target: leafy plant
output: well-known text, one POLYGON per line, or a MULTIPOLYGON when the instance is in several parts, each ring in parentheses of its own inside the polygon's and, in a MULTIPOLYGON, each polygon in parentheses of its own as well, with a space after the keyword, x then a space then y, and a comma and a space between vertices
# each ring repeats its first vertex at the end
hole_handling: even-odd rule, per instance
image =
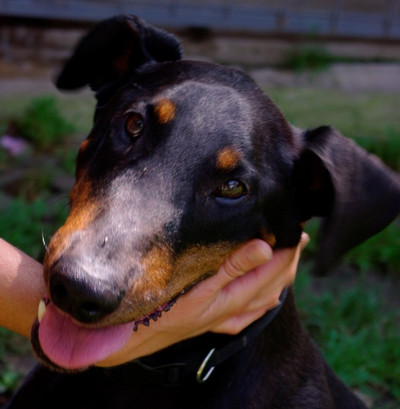
POLYGON ((7 166, 7 162, 8 156, 6 151, 0 146, 0 170, 4 170, 7 166))
POLYGON ((47 150, 64 142, 66 136, 74 132, 75 127, 60 114, 55 97, 51 96, 41 96, 33 99, 27 107, 22 117, 17 122, 18 128, 22 136, 31 141, 38 148, 42 150, 47 150))
POLYGON ((15 182, 11 183, 4 187, 4 191, 8 194, 20 199, 24 199, 30 202, 42 197, 46 197, 49 196, 51 190, 54 177, 54 171, 52 172, 47 168, 44 165, 43 168, 37 167, 28 168, 28 170, 22 174, 20 178, 15 182))
POLYGON ((0 393, 4 393, 8 391, 12 391, 16 389, 21 378, 21 374, 13 370, 7 369, 1 371, 0 378, 0 393))
POLYGON ((63 152, 58 154, 61 164, 62 168, 69 174, 74 175, 76 166, 77 150, 70 149, 68 150, 63 150, 63 152))
POLYGON ((44 252, 44 246, 42 242, 41 234, 47 237, 53 232, 66 216, 66 208, 61 204, 49 209, 49 205, 42 199, 38 199, 30 203, 28 203, 20 199, 13 199, 4 207, 0 208, 0 231, 4 239, 26 252, 35 259, 40 259, 44 252))
POLYGON ((328 49, 316 42, 310 36, 310 40, 303 43, 296 47, 288 53, 282 65, 286 68, 292 69, 299 72, 306 71, 319 72, 328 69, 331 64, 338 63, 345 63, 349 64, 354 63, 383 63, 398 62, 398 59, 394 58, 380 57, 367 57, 365 58, 339 55, 332 54, 328 49))
POLYGON ((0 366, 2 367, 0 373, 0 393, 4 393, 15 389, 21 377, 17 371, 10 369, 7 364, 3 364, 5 355, 9 349, 10 340, 16 335, 11 334, 8 330, 0 327, 0 366))
POLYGON ((288 68, 298 71, 303 71, 307 70, 319 72, 324 70, 328 68, 336 59, 328 50, 323 47, 319 46, 307 45, 303 45, 291 51, 287 56, 286 60, 283 65, 288 68))

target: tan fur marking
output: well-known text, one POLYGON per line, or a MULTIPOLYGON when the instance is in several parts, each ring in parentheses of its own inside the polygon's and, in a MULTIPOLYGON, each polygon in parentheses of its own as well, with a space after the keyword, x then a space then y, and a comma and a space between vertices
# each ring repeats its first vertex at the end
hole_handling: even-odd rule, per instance
POLYGON ((121 306, 121 313, 127 317, 132 314, 132 302, 134 306, 135 319, 145 315, 154 310, 160 305, 170 300, 184 290, 216 272, 225 259, 238 245, 228 242, 220 242, 208 246, 202 245, 195 245, 188 248, 182 253, 175 257, 167 246, 159 245, 154 246, 142 259, 142 263, 144 271, 133 283, 131 287, 130 292, 124 300, 121 306))
POLYGON ((48 251, 45 258, 45 265, 50 266, 57 260, 68 246, 70 242, 73 233, 79 230, 84 230, 87 225, 95 218, 97 206, 90 198, 91 188, 90 183, 80 180, 75 184, 70 194, 71 209, 66 221, 62 227, 57 231, 50 241, 48 251))
POLYGON ((145 272, 143 279, 146 286, 150 291, 155 288, 164 289, 171 275, 172 271, 172 253, 170 249, 166 246, 160 246, 156 245, 148 252, 142 260, 144 272, 145 272))
POLYGON ((170 100, 166 98, 164 98, 157 102, 155 106, 155 112, 158 118, 159 123, 164 124, 165 124, 171 121, 175 118, 176 111, 176 107, 174 103, 170 100))
POLYGON ((273 233, 265 231, 262 231, 261 233, 262 239, 268 243, 272 248, 276 245, 276 237, 273 233))
POLYGON ((217 158, 217 168, 224 171, 230 171, 234 169, 237 165, 239 161, 241 158, 241 154, 237 151, 231 147, 226 147, 219 151, 217 158))
POLYGON ((90 142, 89 139, 86 139, 81 143, 80 148, 80 152, 84 152, 87 148, 90 142))
POLYGON ((177 257, 173 267, 174 271, 179 272, 179 277, 191 277, 188 281, 193 283, 199 280, 215 273, 226 258, 234 249, 239 245, 231 242, 219 242, 209 245, 195 245, 190 247, 177 257))

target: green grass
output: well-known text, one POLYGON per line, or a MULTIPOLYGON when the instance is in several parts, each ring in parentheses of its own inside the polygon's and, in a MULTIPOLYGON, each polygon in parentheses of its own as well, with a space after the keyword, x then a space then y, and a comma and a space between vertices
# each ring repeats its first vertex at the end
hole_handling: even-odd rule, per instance
POLYGON ((283 68, 291 69, 300 72, 306 71, 311 72, 318 72, 326 70, 334 63, 356 63, 365 62, 363 63, 395 62, 399 60, 395 58, 363 58, 357 57, 357 58, 332 54, 332 53, 323 46, 312 42, 310 42, 301 44, 293 48, 287 55, 285 60, 282 65, 283 68))
MULTIPOLYGON (((398 278, 400 278, 400 217, 380 232, 367 240, 360 245, 350 250, 343 258, 342 262, 362 273, 373 272, 377 272, 398 278)), ((310 242, 304 251, 302 256, 310 260, 314 255, 317 249, 318 239, 319 220, 314 219, 307 222, 305 229, 311 238, 310 242)))
POLYGON ((303 324, 316 342, 330 365, 343 381, 353 389, 361 391, 377 403, 383 395, 388 401, 387 405, 377 405, 373 408, 394 409, 400 407, 400 311, 398 302, 393 306, 393 297, 397 297, 397 292, 392 290, 394 285, 399 286, 400 268, 400 222, 395 222, 378 234, 352 250, 344 258, 342 264, 326 278, 314 279, 308 272, 312 267, 312 257, 317 247, 316 233, 319 225, 317 221, 307 223, 306 230, 312 238, 303 255, 303 264, 296 279, 295 287, 297 304, 303 324), (316 292, 315 284, 319 284, 316 292))
MULTIPOLYGON (((388 275, 397 281, 400 276, 400 223, 396 223, 348 254, 344 262, 354 271, 360 271, 359 279, 345 287, 333 277, 325 280, 334 283, 325 287, 323 291, 315 291, 315 279, 301 269, 296 280, 297 301, 304 324, 319 344, 327 360, 346 383, 372 397, 386 395, 393 398, 391 408, 400 407, 400 350, 399 311, 395 308, 389 308, 385 300, 384 286, 378 280, 372 287, 366 279, 377 272, 388 275)), ((388 95, 376 93, 353 94, 328 90, 281 88, 266 91, 293 124, 306 128, 324 125, 332 125, 371 151, 379 154, 395 169, 400 170, 400 118, 397 110, 400 105, 400 95, 388 95)), ((58 159, 52 162, 51 177, 48 181, 38 169, 35 177, 23 184, 28 192, 37 192, 33 196, 22 191, 13 193, 14 197, 0 212, 0 235, 36 258, 41 259, 43 254, 42 231, 47 239, 66 216, 66 192, 64 199, 52 198, 52 178, 59 172, 74 172, 74 158, 79 142, 88 131, 92 120, 93 100, 86 94, 78 96, 57 96, 57 106, 65 119, 74 123, 78 137, 74 136, 76 143, 55 148, 54 155, 58 159)), ((32 98, 21 97, 1 98, 0 130, 7 119, 22 116, 32 98)), ((0 379, 0 390, 15 387, 14 375, 3 363, 0 379)), ((0 149, 0 171, 6 171, 14 166, 23 166, 24 158, 10 160, 0 149)), ((5 362, 9 348, 9 333, 0 333, 0 363, 5 362)), ((307 259, 315 246, 315 238, 310 244, 303 257, 307 259)), ((49 165, 43 164, 42 169, 48 175, 49 165)), ((315 230, 312 223, 306 227, 315 230)), ((3 203, 0 195, 0 208, 3 203)))
POLYGON ((0 102, 1 106, 0 115, 0 130, 4 131, 6 121, 11 119, 15 120, 22 117, 27 110, 32 106, 33 101, 44 99, 51 99, 55 98, 58 113, 61 113, 64 120, 72 124, 76 133, 86 135, 89 131, 91 127, 95 101, 91 94, 86 92, 81 94, 67 94, 51 93, 49 92, 44 95, 40 94, 28 95, 19 95, 3 97, 0 96, 0 102))
POLYGON ((346 136, 353 139, 360 145, 372 153, 376 154, 386 163, 394 169, 400 170, 400 118, 397 107, 400 103, 400 95, 396 94, 365 93, 353 94, 338 91, 301 88, 302 89, 275 89, 266 91, 280 108, 290 122, 301 128, 311 128, 326 125, 333 126, 346 136))
POLYGON ((376 137, 393 132, 398 132, 400 128, 400 118, 398 114, 398 108, 400 101, 400 94, 366 93, 349 93, 342 91, 326 90, 307 88, 274 88, 265 90, 283 112, 288 120, 299 127, 310 128, 325 125, 331 125, 340 130, 344 135, 352 138, 365 136, 376 137))
POLYGON ((393 397, 393 406, 396 400, 400 403, 400 333, 398 327, 400 317, 398 311, 388 311, 388 307, 383 304, 384 295, 382 287, 369 285, 367 280, 361 276, 355 283, 350 283, 344 291, 342 285, 336 287, 330 283, 330 287, 318 292, 312 290, 312 278, 307 272, 307 267, 299 271, 295 286, 297 304, 303 324, 320 347, 329 364, 345 383, 355 390, 360 390, 364 393, 375 398, 381 395, 387 395, 393 397))
POLYGON ((383 161, 394 169, 399 170, 400 168, 400 131, 399 127, 392 123, 387 125, 384 129, 379 132, 374 136, 372 134, 354 135, 353 139, 361 146, 380 157, 383 161))
POLYGON ((351 250, 344 258, 345 262, 356 267, 360 272, 377 271, 387 273, 400 277, 400 221, 398 220, 390 225, 385 229, 365 242, 361 245, 351 250))
MULTIPOLYGON (((21 352, 16 349, 14 344, 13 346, 13 341, 15 341, 17 336, 11 333, 7 330, 3 328, 0 328, 0 393, 5 393, 16 388, 21 378, 20 374, 11 368, 5 361, 6 354, 10 351, 17 352, 21 352)), ((19 340, 17 340, 16 344, 19 344, 19 340)))

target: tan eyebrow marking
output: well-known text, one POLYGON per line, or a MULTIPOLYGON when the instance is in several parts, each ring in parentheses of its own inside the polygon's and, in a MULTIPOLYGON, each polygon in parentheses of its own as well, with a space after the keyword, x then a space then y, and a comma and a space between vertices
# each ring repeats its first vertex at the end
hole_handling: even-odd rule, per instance
POLYGON ((171 100, 167 98, 163 98, 156 103, 155 108, 155 112, 158 118, 159 123, 164 124, 165 124, 171 121, 175 118, 176 110, 176 106, 171 100))
POLYGON ((236 167, 238 163, 241 158, 241 154, 233 148, 228 146, 219 151, 217 157, 217 168, 224 171, 228 171, 232 170, 236 167))

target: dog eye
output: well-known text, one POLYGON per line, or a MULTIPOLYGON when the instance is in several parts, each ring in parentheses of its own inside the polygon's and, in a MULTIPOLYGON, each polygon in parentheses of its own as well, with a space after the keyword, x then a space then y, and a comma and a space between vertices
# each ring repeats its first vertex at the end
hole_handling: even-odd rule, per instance
POLYGON ((244 183, 238 180, 234 179, 223 183, 216 188, 213 192, 213 196, 220 199, 232 200, 236 200, 241 198, 247 194, 247 189, 244 183))
POLYGON ((127 132, 131 138, 135 139, 139 137, 142 133, 144 128, 144 120, 141 114, 137 113, 130 113, 127 119, 126 120, 125 127, 127 132))

